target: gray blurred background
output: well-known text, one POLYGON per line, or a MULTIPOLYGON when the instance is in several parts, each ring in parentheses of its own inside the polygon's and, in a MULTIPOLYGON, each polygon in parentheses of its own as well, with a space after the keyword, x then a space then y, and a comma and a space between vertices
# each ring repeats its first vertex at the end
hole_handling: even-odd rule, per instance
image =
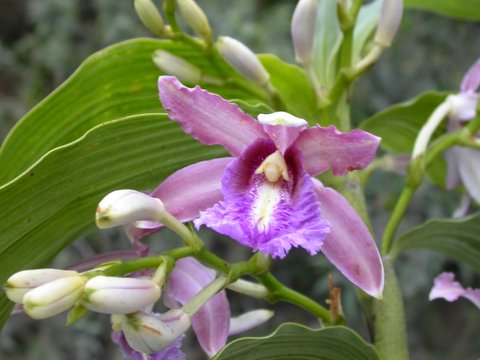
MULTIPOLYGON (((118 41, 150 35, 137 20, 131 0, 0 0, 0 141, 25 113, 64 81, 88 55, 118 41)), ((479 23, 457 21, 427 13, 408 11, 405 16, 397 40, 368 75, 360 80, 353 95, 353 118, 357 123, 386 106, 408 99, 427 89, 456 90, 464 73, 480 54, 479 23)), ((435 252, 406 252, 398 261, 397 268, 405 298, 408 321, 411 358, 417 360, 478 359, 480 355, 480 312, 465 299, 451 304, 441 300, 428 302, 428 293, 435 276, 444 270, 455 271, 460 282, 469 286, 480 287, 480 277, 469 269, 435 252)), ((12 316, 0 336, 0 358, 5 360, 22 359, 30 360, 43 359, 121 359, 120 351, 109 341, 109 316, 90 314, 72 327, 64 328, 65 316, 34 322, 23 315, 12 316)), ((289 31, 290 19, 297 0, 245 0, 241 1, 197 0, 210 18, 216 34, 232 36, 241 40, 257 52, 272 52, 287 61, 293 62, 289 31)), ((321 256, 311 258, 301 251, 294 251, 283 261, 274 263, 273 272, 286 283, 320 301, 327 297, 327 274, 331 273, 337 286, 343 287, 343 305, 349 324, 368 340, 368 334, 353 289, 321 256)), ((426 184, 421 187, 404 223, 403 228, 422 222, 429 217, 449 217, 460 197, 426 184)), ((129 248, 128 241, 121 233, 114 231, 94 232, 78 241, 58 256, 54 266, 61 267, 99 252, 129 248)), ((369 206, 378 235, 388 219, 387 215, 393 206, 403 181, 398 176, 376 173, 367 189, 369 206)), ((233 313, 237 314, 258 307, 271 307, 277 312, 269 323, 249 333, 264 336, 284 321, 297 321, 315 326, 315 319, 294 307, 284 304, 271 305, 229 293, 233 313)), ((204 232, 209 248, 230 261, 245 259, 250 255, 248 250, 210 233, 204 232)), ((160 251, 177 244, 169 232, 152 236, 149 241, 153 248, 160 251)), ((193 337, 189 336, 184 347, 190 359, 202 359, 200 351, 193 337)))

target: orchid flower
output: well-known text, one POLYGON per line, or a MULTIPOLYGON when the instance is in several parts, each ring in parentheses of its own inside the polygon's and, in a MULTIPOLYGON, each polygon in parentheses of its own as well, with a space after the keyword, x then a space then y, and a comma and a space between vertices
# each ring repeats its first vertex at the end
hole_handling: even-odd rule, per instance
POLYGON ((460 297, 463 297, 469 300, 476 306, 480 309, 480 289, 465 288, 458 282, 454 281, 454 274, 449 272, 444 272, 436 277, 434 281, 434 285, 429 295, 429 300, 433 300, 435 299, 442 298, 450 302, 455 301, 460 297))
MULTIPOLYGON (((453 189, 463 184, 468 194, 468 195, 480 204, 480 151, 465 147, 456 146, 451 148, 444 154, 447 162, 447 170, 446 185, 448 189, 453 189)), ((450 113, 450 120, 448 124, 448 132, 459 130, 462 126, 463 122, 471 120, 476 116, 479 97, 480 81, 480 59, 478 59, 464 76, 460 89, 460 93, 451 98, 454 99, 450 113)))
MULTIPOLYGON (((242 111, 236 105, 198 87, 191 89, 184 86, 174 77, 162 75, 159 79, 160 98, 171 119, 179 123, 184 131, 206 145, 221 144, 233 157, 215 159, 194 164, 178 171, 166 179, 151 195, 160 198, 169 212, 181 221, 195 220, 197 228, 203 224, 253 249, 282 259, 292 247, 303 247, 313 256, 321 250, 334 265, 351 281, 372 296, 381 297, 383 286, 383 266, 374 241, 364 222, 343 196, 331 188, 326 187, 312 177, 329 169, 336 175, 343 175, 352 170, 363 168, 373 160, 380 139, 360 129, 341 134, 334 126, 308 128, 306 121, 283 112, 260 116, 258 121, 242 111)), ((162 225, 144 221, 139 226, 147 229, 135 232, 137 240, 162 225)))

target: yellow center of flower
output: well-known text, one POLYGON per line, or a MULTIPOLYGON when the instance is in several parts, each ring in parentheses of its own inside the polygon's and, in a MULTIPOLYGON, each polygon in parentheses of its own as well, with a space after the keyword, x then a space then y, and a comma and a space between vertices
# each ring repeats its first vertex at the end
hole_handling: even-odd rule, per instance
POLYGON ((276 151, 268 156, 255 171, 255 174, 263 174, 269 183, 275 183, 281 178, 287 181, 289 180, 288 169, 285 160, 279 151, 276 151))

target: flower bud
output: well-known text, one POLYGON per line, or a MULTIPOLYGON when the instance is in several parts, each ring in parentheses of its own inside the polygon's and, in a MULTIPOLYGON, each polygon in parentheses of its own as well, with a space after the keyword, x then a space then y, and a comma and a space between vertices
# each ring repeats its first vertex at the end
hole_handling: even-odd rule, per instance
POLYGON ((101 313, 116 314, 126 314, 135 312, 145 307, 154 303, 160 298, 161 292, 160 288, 153 280, 146 279, 100 276, 96 276, 88 281, 85 285, 84 298, 83 304, 87 309, 101 313))
POLYGON ((123 317, 121 327, 127 341, 131 348, 145 354, 150 354, 158 352, 166 348, 185 332, 191 325, 190 319, 186 313, 181 309, 171 310, 164 314, 150 314, 143 312, 139 312, 132 314, 123 317))
POLYGON ((291 25, 291 32, 296 61, 303 65, 312 62, 313 58, 314 39, 317 13, 319 2, 319 0, 300 0, 297 5, 294 12, 291 25))
POLYGON ((228 37, 219 37, 217 43, 218 49, 223 58, 239 73, 246 78, 257 85, 264 86, 269 82, 270 76, 255 54, 246 46, 238 40, 228 37))
POLYGON ((249 330, 258 326, 264 323, 270 319, 274 315, 274 311, 263 309, 259 309, 257 310, 250 311, 232 319, 231 317, 230 324, 229 336, 235 335, 245 331, 249 330))
POLYGON ((75 271, 72 271, 55 269, 37 269, 33 270, 27 270, 18 272, 12 275, 6 282, 5 287, 6 295, 11 301, 22 304, 24 295, 31 290, 39 286, 54 280, 65 277, 77 276, 79 274, 75 271))
POLYGON ((158 50, 153 53, 153 60, 157 67, 161 70, 166 74, 176 76, 181 82, 199 83, 201 80, 202 74, 201 70, 190 63, 181 58, 174 55, 166 51, 158 50))
POLYGON ((165 32, 165 28, 163 19, 161 15, 156 7, 151 0, 135 0, 134 3, 135 10, 142 23, 153 33, 156 35, 163 35, 165 32))
POLYGON ((393 40, 399 27, 402 18, 403 12, 403 0, 383 0, 382 8, 381 13, 374 40, 374 42, 384 47, 389 47, 393 40))
POLYGON ((83 277, 78 274, 75 276, 70 276, 61 278, 48 282, 33 289, 26 293, 23 298, 24 311, 31 317, 34 319, 41 319, 54 316, 72 307, 80 297, 83 291, 84 283, 83 277))
POLYGON ((165 211, 163 203, 158 199, 134 190, 117 190, 104 197, 99 204, 96 211, 96 223, 99 228, 108 228, 127 224, 141 220, 157 221, 165 211))
POLYGON ((192 28, 196 32, 201 35, 204 39, 209 40, 211 37, 212 31, 207 18, 205 14, 202 10, 196 3, 194 0, 177 0, 177 5, 180 12, 186 24, 192 28))
POLYGON ((460 121, 467 121, 472 119, 476 116, 477 110, 477 105, 479 98, 479 94, 472 92, 466 92, 448 96, 447 100, 450 104, 450 119, 460 121))

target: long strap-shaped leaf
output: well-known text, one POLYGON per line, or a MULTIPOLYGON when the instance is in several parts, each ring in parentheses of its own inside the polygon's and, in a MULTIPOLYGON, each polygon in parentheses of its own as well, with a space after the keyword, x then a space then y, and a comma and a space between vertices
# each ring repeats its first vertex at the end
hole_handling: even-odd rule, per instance
MULTIPOLYGON (((95 127, 78 140, 50 151, 42 158, 16 179, 0 188, 0 207, 2 214, 0 225, 0 283, 4 283, 8 276, 21 269, 38 267, 45 264, 64 247, 93 225, 95 209, 98 202, 106 193, 119 188, 145 189, 154 187, 162 179, 179 168, 198 161, 224 155, 224 150, 217 147, 206 147, 183 133, 175 123, 171 121, 163 114, 144 114, 106 123, 95 127)), ((0 296, 0 325, 9 313, 9 308, 2 292, 0 296)))

